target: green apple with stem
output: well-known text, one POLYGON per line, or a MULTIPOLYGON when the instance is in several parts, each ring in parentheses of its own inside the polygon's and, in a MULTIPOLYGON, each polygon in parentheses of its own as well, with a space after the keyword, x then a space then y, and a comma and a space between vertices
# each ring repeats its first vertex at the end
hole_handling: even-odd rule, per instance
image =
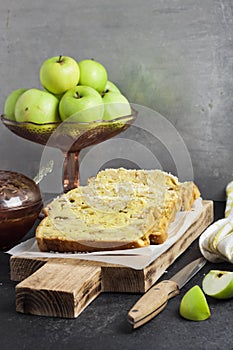
POLYGON ((117 92, 108 91, 102 95, 102 97, 104 104, 104 120, 112 120, 121 117, 131 115, 132 112, 130 104, 126 97, 122 94, 117 92))
POLYGON ((119 88, 112 82, 108 80, 105 87, 103 92, 101 93, 103 94, 108 92, 112 92, 121 93, 119 88))
POLYGON ((103 90, 104 91, 108 78, 108 74, 106 69, 102 64, 98 62, 93 59, 85 59, 83 60, 78 62, 80 71, 80 74, 79 85, 89 86, 93 88, 99 92, 100 94, 103 90))
POLYGON ((183 297, 180 303, 179 312, 182 317, 189 320, 196 321, 202 321, 208 319, 211 315, 208 303, 207 302, 205 295, 202 290, 198 285, 195 285, 195 286, 188 290, 184 296, 183 297))
POLYGON ((104 106, 102 98, 100 94, 94 89, 88 86, 83 86, 79 85, 74 88, 66 92, 61 99, 59 105, 59 111, 62 121, 68 120, 74 122, 91 122, 103 119, 104 110, 104 106))
POLYGON ((4 115, 7 119, 15 121, 15 106, 18 99, 27 89, 23 88, 19 88, 11 92, 6 99, 4 106, 4 115))
POLYGON ((59 122, 60 120, 58 111, 59 101, 54 95, 46 91, 35 88, 31 88, 22 94, 18 99, 15 106, 15 118, 17 122, 30 122, 38 124, 43 124, 48 123, 59 122))
POLYGON ((78 84, 79 80, 80 74, 79 66, 76 60, 69 56, 65 56, 59 55, 61 56, 57 56, 49 58, 43 62, 40 68, 40 81, 43 87, 50 92, 54 94, 59 95, 74 87, 78 84))
POLYGON ((202 282, 202 287, 205 294, 218 299, 228 299, 233 297, 233 272, 231 271, 210 270, 209 272, 204 278, 202 282))

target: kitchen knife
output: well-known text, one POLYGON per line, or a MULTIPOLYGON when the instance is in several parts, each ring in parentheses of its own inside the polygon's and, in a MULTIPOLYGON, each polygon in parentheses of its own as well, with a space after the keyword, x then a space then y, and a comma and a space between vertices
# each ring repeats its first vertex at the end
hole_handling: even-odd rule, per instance
POLYGON ((168 280, 164 280, 154 285, 142 296, 130 310, 128 314, 128 323, 134 327, 132 328, 136 328, 146 323, 153 318, 163 310, 167 304, 168 300, 173 297, 179 294, 181 289, 201 268, 206 264, 206 260, 202 257, 193 261, 187 265, 177 273, 168 280))

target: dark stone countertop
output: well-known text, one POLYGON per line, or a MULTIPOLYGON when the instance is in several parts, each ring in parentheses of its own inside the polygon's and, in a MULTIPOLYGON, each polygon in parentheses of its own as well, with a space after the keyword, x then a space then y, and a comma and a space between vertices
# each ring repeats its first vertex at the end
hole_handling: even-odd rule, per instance
MULTIPOLYGON (((127 322, 127 313, 140 296, 139 294, 109 293, 103 293, 88 306, 77 319, 66 319, 20 314, 15 311, 15 282, 10 281, 9 255, 0 251, 0 349, 58 349, 122 349, 188 349, 233 349, 233 334, 232 330, 233 312, 233 300, 218 301, 211 298, 207 298, 211 311, 211 318, 202 322, 194 322, 185 320, 180 317, 178 310, 181 299, 186 291, 196 284, 201 285, 202 278, 210 269, 215 268, 229 270, 233 270, 232 265, 227 263, 215 264, 207 263, 203 269, 182 289, 180 294, 169 301, 165 310, 147 324, 135 330, 131 329, 127 322)), ((166 278, 172 275, 187 263, 200 255, 197 241, 195 241, 173 264, 168 270, 166 278)), ((225 204, 218 201, 215 205, 215 220, 223 217, 225 204)))

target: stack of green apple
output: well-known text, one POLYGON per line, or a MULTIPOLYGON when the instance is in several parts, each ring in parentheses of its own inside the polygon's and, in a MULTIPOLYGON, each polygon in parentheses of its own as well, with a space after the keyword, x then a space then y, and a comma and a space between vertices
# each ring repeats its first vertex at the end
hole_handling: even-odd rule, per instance
POLYGON ((43 62, 40 68, 40 82, 43 88, 32 88, 28 89, 22 88, 15 90, 9 94, 5 102, 4 109, 4 114, 5 118, 19 122, 30 122, 38 124, 57 123, 67 120, 74 122, 110 121, 123 116, 127 116, 131 114, 131 107, 127 99, 115 84, 109 80, 108 73, 105 67, 100 63, 92 59, 85 59, 78 62, 70 56, 57 56, 49 58, 43 62))

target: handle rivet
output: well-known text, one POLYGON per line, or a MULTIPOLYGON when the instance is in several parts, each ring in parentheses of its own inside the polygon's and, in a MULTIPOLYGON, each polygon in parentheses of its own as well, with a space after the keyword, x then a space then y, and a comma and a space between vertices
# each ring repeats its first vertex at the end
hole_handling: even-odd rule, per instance
POLYGON ((133 309, 132 312, 138 312, 138 309, 133 309))

